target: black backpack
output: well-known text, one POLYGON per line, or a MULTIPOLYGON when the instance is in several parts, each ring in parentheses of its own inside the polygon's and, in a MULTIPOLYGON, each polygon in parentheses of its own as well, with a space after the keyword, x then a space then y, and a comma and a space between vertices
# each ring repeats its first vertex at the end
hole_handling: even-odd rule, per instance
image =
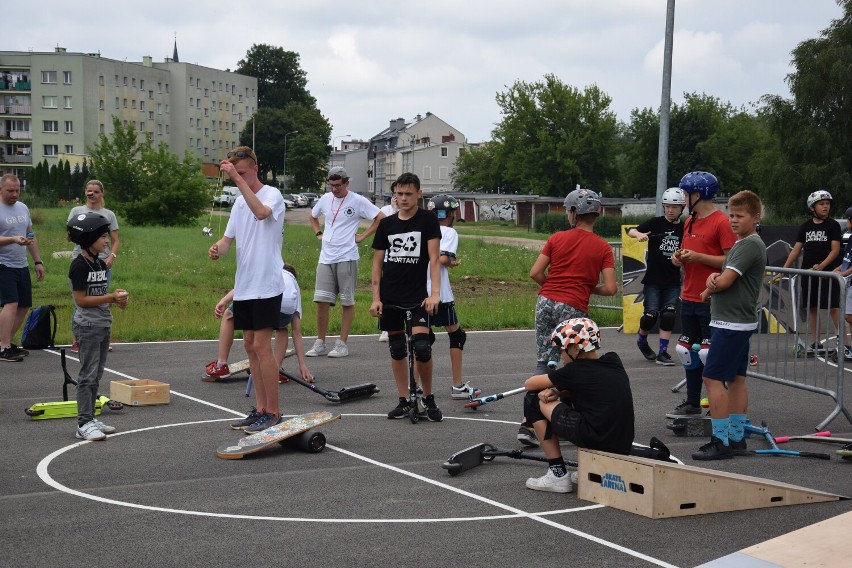
POLYGON ((22 336, 22 347, 26 349, 43 349, 55 347, 54 341, 57 329, 57 319, 54 305, 44 305, 32 309, 28 316, 23 329, 22 336))

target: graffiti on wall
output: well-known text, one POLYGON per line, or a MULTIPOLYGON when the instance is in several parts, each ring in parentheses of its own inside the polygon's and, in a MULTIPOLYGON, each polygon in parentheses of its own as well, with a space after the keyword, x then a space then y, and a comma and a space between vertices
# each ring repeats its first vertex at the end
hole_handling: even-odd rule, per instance
POLYGON ((514 221, 516 213, 515 209, 515 205, 507 201, 500 202, 496 201, 489 201, 484 203, 480 202, 479 213, 479 219, 485 221, 514 221))

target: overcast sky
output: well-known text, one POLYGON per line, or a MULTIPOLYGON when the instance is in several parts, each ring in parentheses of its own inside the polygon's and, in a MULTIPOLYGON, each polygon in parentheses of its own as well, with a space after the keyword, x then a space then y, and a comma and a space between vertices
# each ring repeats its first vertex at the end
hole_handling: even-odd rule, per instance
MULTIPOLYGON (((36 3, 14 2, 4 8, 0 50, 51 51, 59 44, 70 52, 100 52, 103 57, 138 62, 146 54, 158 61, 171 56, 176 33, 180 61, 233 71, 253 43, 266 43, 299 53, 308 78, 308 88, 333 126, 333 137, 367 139, 385 128, 391 119, 403 117, 407 120, 430 111, 461 131, 472 142, 487 140, 500 115, 494 96, 518 80, 539 81, 548 72, 578 89, 595 83, 612 98, 611 108, 626 122, 632 108, 659 107, 667 0, 427 0, 423 1, 255 0, 244 2, 149 0, 143 2, 42 0, 36 3)), ((703 92, 738 105, 748 105, 767 93, 790 96, 784 78, 790 71, 790 53, 800 41, 815 37, 843 12, 834 0, 676 0, 672 92, 673 102, 682 102, 682 92, 703 92)))

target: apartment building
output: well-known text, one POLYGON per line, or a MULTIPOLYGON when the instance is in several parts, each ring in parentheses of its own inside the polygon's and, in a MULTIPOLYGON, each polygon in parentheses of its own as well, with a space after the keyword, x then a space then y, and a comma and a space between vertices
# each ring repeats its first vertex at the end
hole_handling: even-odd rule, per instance
POLYGON ((113 128, 113 117, 117 116, 124 125, 131 124, 138 132, 156 145, 164 141, 172 152, 181 156, 188 150, 204 163, 205 175, 216 175, 216 166, 239 141, 240 133, 257 109, 257 80, 251 77, 178 61, 176 48, 173 56, 160 63, 145 55, 140 63, 108 59, 97 53, 70 53, 58 46, 53 52, 20 52, 0 51, 0 173, 14 173, 25 179, 32 166, 46 159, 50 165, 62 159, 74 164, 81 162, 101 134, 111 135, 113 128))

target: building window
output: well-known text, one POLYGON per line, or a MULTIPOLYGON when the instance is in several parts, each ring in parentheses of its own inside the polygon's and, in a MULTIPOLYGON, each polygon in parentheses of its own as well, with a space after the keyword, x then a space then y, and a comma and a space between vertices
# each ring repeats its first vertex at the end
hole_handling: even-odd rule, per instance
POLYGON ((57 84, 57 71, 42 71, 42 84, 57 84))
POLYGON ((139 131, 141 132, 145 132, 145 122, 140 122, 139 125, 139 131))
POLYGON ((123 76, 123 85, 126 86, 128 85, 128 80, 127 76, 123 76))
POLYGON ((154 111, 148 111, 148 116, 149 120, 154 120, 154 111))
POLYGON ((70 96, 64 96, 64 108, 68 109, 72 108, 72 97, 70 96))
POLYGON ((120 86, 119 79, 119 75, 116 74, 115 77, 115 85, 116 87, 120 86))
POLYGON ((100 99, 102 100, 99 100, 99 110, 104 110, 104 100, 100 99))
POLYGON ((136 79, 134 76, 131 80, 132 86, 134 89, 136 86, 136 79))
POLYGON ((65 126, 65 133, 68 134, 72 134, 73 132, 73 121, 66 121, 64 122, 65 126))
POLYGON ((196 88, 198 89, 202 88, 200 86, 200 78, 197 78, 196 81, 196 88))
POLYGON ((57 156, 58 154, 58 145, 44 145, 43 148, 43 152, 44 156, 57 156))
POLYGON ((170 133, 170 126, 171 125, 167 124, 165 126, 165 131, 167 135, 170 133))
POLYGON ((140 91, 144 91, 144 79, 140 79, 139 83, 139 87, 140 91))
POLYGON ((157 135, 162 135, 162 124, 158 124, 157 123, 156 128, 157 135))
POLYGON ((74 153, 74 149, 73 145, 65 145, 65 153, 68 154, 72 154, 74 153))
POLYGON ((149 99, 153 100, 154 96, 154 94, 153 90, 150 90, 148 91, 149 99))
POLYGON ((43 105, 42 103, 43 108, 57 108, 57 96, 43 96, 43 105))
POLYGON ((99 77, 99 86, 104 86, 104 77, 105 76, 101 75, 99 77))
POLYGON ((131 105, 133 109, 136 109, 137 107, 137 102, 134 98, 131 102, 131 105))
POLYGON ((100 125, 99 123, 99 133, 105 133, 105 126, 102 122, 100 125))
POLYGON ((146 109, 144 100, 141 100, 139 103, 139 110, 141 111, 145 111, 146 109))
POLYGON ((448 157, 448 148, 445 146, 441 148, 441 157, 444 158, 448 157))
POLYGON ((189 99, 189 106, 192 107, 194 103, 194 99, 195 98, 191 97, 189 99))
POLYGON ((157 109, 156 107, 157 113, 158 114, 162 115, 162 105, 161 103, 157 103, 157 109))
POLYGON ((192 128, 194 127, 195 120, 194 118, 190 118, 189 121, 189 127, 192 128))
POLYGON ((118 109, 120 108, 120 102, 118 97, 116 97, 115 100, 115 108, 118 109))
POLYGON ((162 93, 162 84, 163 83, 159 82, 157 84, 157 93, 160 94, 162 93))
POLYGON ((165 91, 168 95, 169 91, 169 85, 167 82, 165 85, 165 91))
POLYGON ((128 101, 125 97, 123 100, 123 107, 126 108, 128 107, 128 101))
POLYGON ((165 113, 168 114, 169 114, 169 106, 167 103, 165 106, 165 113))
POLYGON ((63 74, 63 83, 67 85, 73 84, 72 83, 72 72, 70 71, 64 71, 63 74))
POLYGON ((43 123, 43 132, 58 132, 58 121, 54 120, 44 120, 43 123))
POLYGON ((440 180, 444 180, 448 179, 449 175, 449 168, 445 166, 440 166, 439 169, 438 179, 440 180))
POLYGON ((431 179, 431 167, 429 166, 424 166, 423 169, 423 174, 422 179, 429 180, 431 179))

